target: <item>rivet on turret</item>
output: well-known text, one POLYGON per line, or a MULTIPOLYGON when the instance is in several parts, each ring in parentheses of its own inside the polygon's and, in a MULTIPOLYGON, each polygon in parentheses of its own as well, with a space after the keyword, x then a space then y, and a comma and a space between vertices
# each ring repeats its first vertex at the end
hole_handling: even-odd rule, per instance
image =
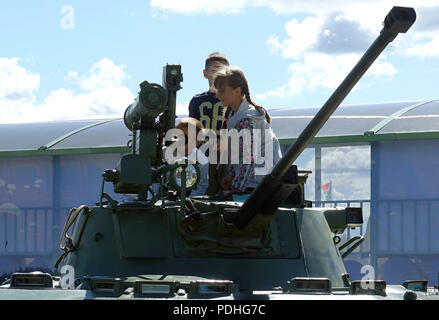
POLYGON ((93 237, 96 242, 98 242, 103 236, 103 234, 99 232, 95 233, 93 237))

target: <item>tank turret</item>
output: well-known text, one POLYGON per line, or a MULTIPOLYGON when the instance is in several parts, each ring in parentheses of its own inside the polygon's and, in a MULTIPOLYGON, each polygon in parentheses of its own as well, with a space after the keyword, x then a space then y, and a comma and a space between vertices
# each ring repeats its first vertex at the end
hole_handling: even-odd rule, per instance
MULTIPOLYGON (((180 65, 165 65, 162 85, 146 82, 141 83, 138 98, 125 110, 124 123, 132 132, 131 153, 123 156, 115 168, 104 171, 100 198, 95 207, 80 206, 71 210, 62 233, 60 244, 62 253, 55 265, 61 269, 62 278, 56 279, 47 274, 16 274, 6 288, 20 299, 35 299, 35 290, 41 289, 43 298, 55 297, 48 288, 56 289, 57 299, 102 298, 131 299, 292 299, 298 295, 320 295, 341 300, 354 294, 368 295, 376 299, 395 299, 414 298, 418 294, 400 286, 386 292, 386 282, 369 280, 366 287, 361 282, 351 281, 342 260, 362 242, 361 237, 351 239, 342 244, 336 233, 363 225, 361 208, 312 208, 304 196, 304 185, 309 172, 297 171, 293 163, 377 57, 399 33, 406 32, 415 21, 415 11, 411 8, 394 7, 384 20, 384 26, 379 36, 287 152, 244 203, 209 197, 188 197, 186 191, 197 186, 197 168, 185 162, 168 163, 163 156, 163 146, 173 142, 167 135, 175 125, 176 94, 183 79, 180 65), (132 200, 119 203, 104 191, 106 182, 111 182, 115 193, 137 195, 132 200)), ((0 289, 0 300, 5 291, 0 289)))

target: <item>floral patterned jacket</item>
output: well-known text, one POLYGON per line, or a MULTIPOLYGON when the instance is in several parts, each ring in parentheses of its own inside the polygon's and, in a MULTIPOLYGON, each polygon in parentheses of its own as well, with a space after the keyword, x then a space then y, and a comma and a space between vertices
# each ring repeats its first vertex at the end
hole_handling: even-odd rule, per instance
POLYGON ((234 176, 232 186, 232 190, 239 191, 244 191, 248 188, 255 188, 262 180, 265 175, 270 173, 272 168, 282 156, 279 143, 271 128, 265 119, 265 114, 261 114, 251 105, 244 99, 237 112, 230 117, 227 121, 227 126, 229 138, 229 145, 228 152, 230 168, 230 174, 234 176), (239 145, 235 142, 239 141, 239 145))

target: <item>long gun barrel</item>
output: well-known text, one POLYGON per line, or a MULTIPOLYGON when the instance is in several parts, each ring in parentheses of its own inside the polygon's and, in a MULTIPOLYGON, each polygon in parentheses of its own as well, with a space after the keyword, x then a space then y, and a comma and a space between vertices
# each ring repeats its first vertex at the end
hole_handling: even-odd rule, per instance
POLYGON ((368 49, 359 61, 299 136, 286 153, 275 166, 270 174, 265 176, 263 180, 244 203, 236 215, 234 215, 231 222, 240 229, 244 228, 256 214, 269 214, 273 215, 276 209, 271 206, 266 205, 273 197, 278 187, 282 184, 284 175, 298 157, 323 126, 343 100, 368 69, 390 42, 394 40, 399 33, 405 33, 412 25, 416 19, 416 14, 414 8, 398 7, 393 7, 386 17, 383 23, 383 28, 378 37, 368 49))

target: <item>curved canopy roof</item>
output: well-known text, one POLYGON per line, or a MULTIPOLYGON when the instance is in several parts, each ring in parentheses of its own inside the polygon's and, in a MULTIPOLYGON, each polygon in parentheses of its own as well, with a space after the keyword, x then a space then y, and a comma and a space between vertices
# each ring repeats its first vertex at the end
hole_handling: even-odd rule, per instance
MULTIPOLYGON (((325 143, 387 140, 437 138, 439 137, 439 100, 427 101, 401 102, 340 106, 333 114, 316 136, 313 143, 325 143)), ((270 114, 273 119, 273 128, 279 139, 295 139, 321 108, 315 108, 287 109, 271 111, 270 114)))
MULTIPOLYGON (((352 105, 340 106, 323 127, 311 143, 349 143, 388 140, 418 139, 439 138, 439 100, 421 101, 352 105)), ((131 138, 129 130, 125 126, 122 118, 117 119, 63 121, 16 124, 0 124, 0 156, 41 155, 128 152, 127 143, 131 138)), ((270 110, 272 118, 272 127, 277 137, 282 141, 289 143, 296 138, 311 120, 320 108, 309 108, 282 109, 270 110)))

